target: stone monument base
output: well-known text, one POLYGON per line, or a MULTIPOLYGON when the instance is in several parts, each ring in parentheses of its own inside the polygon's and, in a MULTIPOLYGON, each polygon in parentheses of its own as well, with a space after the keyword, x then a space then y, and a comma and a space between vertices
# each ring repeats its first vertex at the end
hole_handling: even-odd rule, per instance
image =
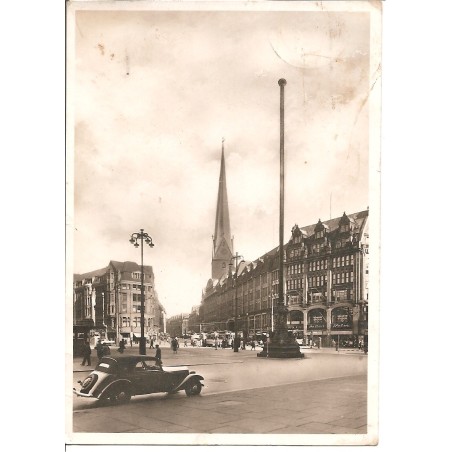
POLYGON ((265 344, 263 350, 257 354, 258 357, 273 358, 304 358, 304 354, 300 352, 299 344, 295 342, 296 343, 273 343, 265 344))

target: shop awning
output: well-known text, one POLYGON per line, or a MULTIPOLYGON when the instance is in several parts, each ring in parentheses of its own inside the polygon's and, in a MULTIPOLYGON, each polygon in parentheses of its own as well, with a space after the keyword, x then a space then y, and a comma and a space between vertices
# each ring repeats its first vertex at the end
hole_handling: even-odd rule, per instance
POLYGON ((137 333, 133 332, 133 335, 136 337, 141 337, 141 333, 137 333))

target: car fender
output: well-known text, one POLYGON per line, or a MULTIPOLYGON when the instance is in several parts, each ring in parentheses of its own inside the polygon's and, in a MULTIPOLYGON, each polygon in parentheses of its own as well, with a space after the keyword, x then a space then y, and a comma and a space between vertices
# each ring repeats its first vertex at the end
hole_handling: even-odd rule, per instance
POLYGON ((125 383, 131 387, 132 387, 132 382, 128 379, 122 378, 124 379, 117 379, 113 381, 100 390, 98 394, 97 394, 94 396, 100 399, 112 386, 125 383))
POLYGON ((184 380, 177 386, 172 390, 174 391, 182 390, 186 383, 192 379, 195 379, 199 381, 204 379, 205 378, 200 375, 195 373, 191 374, 190 374, 184 378, 184 380))

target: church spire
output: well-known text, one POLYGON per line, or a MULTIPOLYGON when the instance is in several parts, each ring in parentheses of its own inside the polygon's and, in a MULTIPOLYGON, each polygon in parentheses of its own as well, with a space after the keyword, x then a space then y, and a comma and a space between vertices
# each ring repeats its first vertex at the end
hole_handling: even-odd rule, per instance
POLYGON ((223 137, 222 142, 221 164, 220 172, 215 225, 215 230, 213 238, 212 278, 217 279, 228 271, 228 265, 233 254, 228 203, 226 181, 226 177, 224 151, 224 143, 225 139, 223 137))

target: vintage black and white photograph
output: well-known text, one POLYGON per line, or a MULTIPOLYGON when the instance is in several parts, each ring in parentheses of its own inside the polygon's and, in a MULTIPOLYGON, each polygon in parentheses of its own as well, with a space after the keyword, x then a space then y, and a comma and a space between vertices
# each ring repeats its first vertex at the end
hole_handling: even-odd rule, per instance
POLYGON ((66 314, 66 432, 68 444, 164 444, 373 445, 378 444, 380 156, 381 2, 105 2, 73 1, 67 7, 66 314))

